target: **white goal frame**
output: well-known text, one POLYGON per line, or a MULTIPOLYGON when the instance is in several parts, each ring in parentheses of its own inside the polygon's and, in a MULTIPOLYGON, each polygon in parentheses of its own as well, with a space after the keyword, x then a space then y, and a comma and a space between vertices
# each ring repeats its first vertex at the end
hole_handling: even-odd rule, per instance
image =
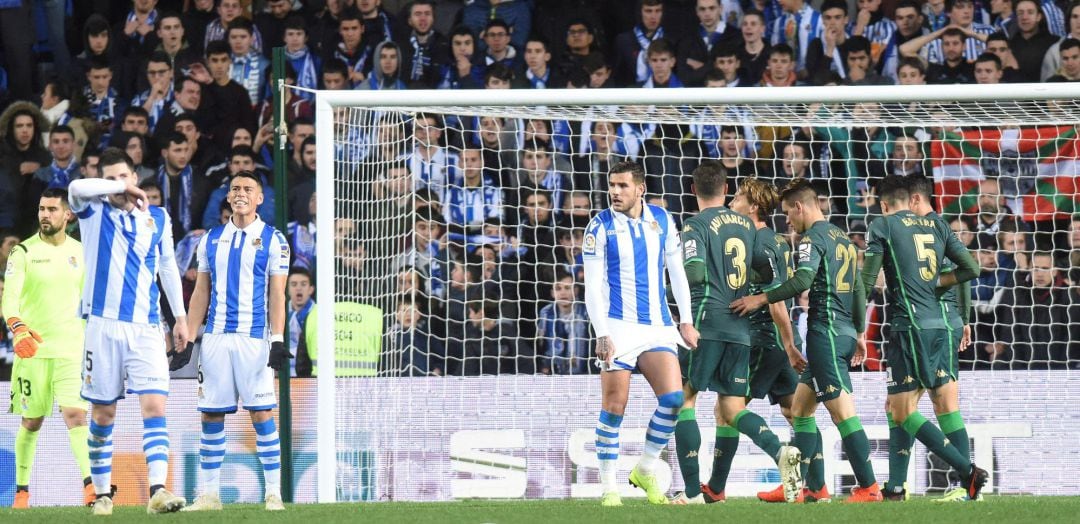
MULTIPOLYGON (((669 106, 709 104, 743 104, 747 105, 880 102, 885 103, 930 102, 982 102, 1064 100, 1080 100, 1080 83, 1039 84, 880 86, 817 86, 768 88, 602 89, 501 90, 317 91, 315 99, 317 154, 316 190, 317 194, 317 230, 325 234, 316 247, 316 271, 319 276, 315 298, 319 306, 317 336, 320 341, 334 341, 335 242, 329 240, 334 230, 334 107, 403 108, 457 106, 599 106, 622 105, 669 106)), ((336 409, 335 351, 325 346, 319 353, 317 385, 317 453, 318 503, 336 502, 336 409)), ((1004 125, 1000 122, 986 121, 984 125, 1004 125)), ((1080 125, 1080 117, 1073 123, 1080 125)))

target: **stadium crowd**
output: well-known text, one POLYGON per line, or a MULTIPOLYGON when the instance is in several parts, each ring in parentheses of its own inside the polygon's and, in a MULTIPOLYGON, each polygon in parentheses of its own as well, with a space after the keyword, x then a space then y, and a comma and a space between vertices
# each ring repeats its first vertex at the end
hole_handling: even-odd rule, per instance
MULTIPOLYGON (((809 127, 729 126, 384 114, 373 127, 336 126, 336 158, 316 159, 312 90, 751 87, 1080 81, 1080 4, 1043 0, 821 0, 415 0, 134 0, 130 2, 0 0, 0 268, 12 246, 35 231, 40 192, 99 174, 96 163, 104 147, 122 147, 134 161, 144 190, 171 214, 187 296, 195 285, 194 248, 204 232, 227 219, 226 184, 232 174, 246 170, 261 174, 269 189, 259 214, 273 217, 275 199, 286 199, 293 268, 288 284, 291 343, 299 376, 314 372, 315 163, 349 159, 338 172, 335 232, 338 292, 384 312, 379 373, 420 376, 513 373, 587 374, 597 372, 582 295, 582 228, 604 206, 607 167, 627 158, 646 165, 649 201, 682 215, 696 210, 687 176, 702 158, 719 158, 729 171, 733 193, 743 177, 756 176, 778 184, 805 176, 831 197, 820 201, 824 213, 864 248, 867 223, 877 212, 874 184, 888 173, 937 176, 931 145, 945 131, 917 127, 809 127), (274 195, 269 65, 273 47, 285 47, 289 89, 286 101, 288 192, 274 195)), ((980 164, 974 184, 962 185, 944 213, 961 240, 977 254, 983 272, 972 288, 974 338, 961 357, 967 368, 1080 368, 1080 217, 1068 205, 1042 214, 1027 211, 1037 158, 998 159, 980 164)), ((884 341, 882 297, 871 300, 872 341, 884 341)), ((0 367, 11 365, 10 332, 0 328, 0 367)), ((852 111, 878 112, 883 107, 864 103, 852 111)))

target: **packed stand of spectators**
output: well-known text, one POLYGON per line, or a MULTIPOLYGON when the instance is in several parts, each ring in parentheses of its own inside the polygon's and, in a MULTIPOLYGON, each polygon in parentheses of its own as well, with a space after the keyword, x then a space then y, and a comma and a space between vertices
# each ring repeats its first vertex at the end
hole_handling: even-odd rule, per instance
MULTIPOLYGON (((489 89, 742 87, 1080 81, 1080 4, 1046 0, 822 0, 415 0, 192 0, 72 3, 0 0, 0 268, 11 245, 35 231, 38 194, 81 177, 95 177, 101 149, 122 147, 133 158, 143 189, 172 215, 178 255, 189 295, 195 279, 193 249, 204 232, 228 219, 227 185, 232 174, 246 170, 262 175, 267 193, 259 215, 273 217, 275 199, 286 200, 293 267, 288 283, 290 336, 296 374, 315 373, 315 131, 311 90, 489 89), (286 48, 286 82, 301 89, 286 90, 288 192, 274 195, 270 57, 275 46, 286 48)), ((918 127, 809 127, 633 123, 599 119, 583 121, 383 114, 368 132, 350 125, 335 127, 335 159, 351 159, 339 172, 337 194, 355 197, 335 210, 336 286, 342 296, 364 297, 387 318, 374 332, 384 349, 379 370, 404 375, 468 375, 509 373, 596 374, 582 293, 581 232, 592 215, 606 207, 606 172, 620 160, 636 160, 646 165, 648 203, 665 206, 680 218, 696 210, 688 175, 702 158, 718 158, 728 170, 732 194, 744 177, 757 176, 781 185, 795 178, 810 178, 820 189, 822 211, 864 245, 866 225, 878 212, 874 187, 888 173, 932 176, 930 144, 952 130, 918 127)), ((965 244, 977 253, 984 273, 972 284, 972 345, 961 355, 967 366, 1023 369, 1080 366, 1080 218, 1057 212, 1033 218, 1014 209, 1031 186, 987 165, 946 217, 965 244)), ((888 108, 860 103, 842 115, 856 121, 888 108)), ((0 328, 0 369, 3 361, 11 334, 0 328)), ((878 294, 870 317, 885 323, 878 294)), ((738 118, 737 107, 711 109, 738 118)), ((837 110, 812 106, 811 113, 837 110)))

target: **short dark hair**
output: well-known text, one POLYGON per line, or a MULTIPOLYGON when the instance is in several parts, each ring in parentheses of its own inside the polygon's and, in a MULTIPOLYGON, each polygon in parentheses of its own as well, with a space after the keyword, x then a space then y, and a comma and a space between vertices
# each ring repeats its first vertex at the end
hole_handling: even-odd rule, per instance
POLYGON ((973 0, 946 0, 945 7, 944 11, 947 13, 952 11, 954 7, 958 4, 973 4, 973 0))
POLYGON ((251 20, 241 16, 230 22, 226 31, 226 39, 233 30, 242 30, 247 31, 250 35, 254 35, 254 25, 251 20))
POLYGON ((185 83, 190 82, 199 88, 201 94, 202 90, 202 84, 201 84, 190 76, 183 75, 175 77, 173 87, 175 92, 182 91, 185 83))
POLYGON ((524 206, 529 197, 539 197, 543 198, 547 201, 548 205, 553 205, 553 200, 551 192, 541 189, 534 189, 536 190, 527 191, 523 196, 521 205, 524 206))
POLYGON ((900 59, 897 69, 906 66, 916 69, 921 75, 925 77, 927 67, 921 58, 912 56, 904 57, 900 59))
POLYGON ((869 40, 862 36, 855 35, 847 38, 847 39, 841 46, 841 51, 845 59, 846 59, 849 54, 853 52, 864 51, 869 55, 871 52, 871 44, 869 40))
POLYGON ((903 177, 909 195, 919 194, 929 201, 933 195, 933 182, 928 178, 922 175, 915 174, 903 177))
POLYGON ((514 71, 508 66, 501 62, 495 62, 488 67, 484 75, 484 83, 485 87, 492 77, 507 82, 514 80, 514 71))
POLYGON ((147 64, 152 63, 163 63, 169 66, 169 70, 173 69, 173 65, 167 53, 163 51, 154 51, 149 57, 146 62, 147 64))
POLYGON ((54 126, 51 130, 50 134, 67 134, 74 138, 74 131, 69 125, 59 124, 54 126))
POLYGON ((257 158, 257 156, 252 148, 248 146, 243 145, 239 145, 232 148, 229 152, 227 159, 230 163, 234 157, 239 156, 244 156, 250 158, 254 162, 257 158))
POLYGON ((56 76, 50 76, 45 82, 43 87, 52 86, 52 94, 60 100, 67 100, 71 98, 72 90, 69 83, 56 76))
POLYGON ((823 14, 826 10, 835 9, 841 9, 845 16, 849 14, 848 7, 848 3, 844 0, 825 0, 821 5, 819 12, 823 14))
POLYGON ((107 147, 101 154, 99 161, 99 169, 103 169, 106 167, 123 163, 134 173, 135 166, 132 160, 127 154, 124 149, 117 147, 107 147))
POLYGON ((725 57, 734 57, 738 58, 739 54, 739 45, 726 44, 715 46, 711 56, 714 62, 716 58, 725 57))
POLYGON ((155 178, 151 177, 144 180, 138 183, 138 187, 146 191, 153 189, 163 192, 162 186, 159 184, 155 178))
POLYGON ((794 50, 788 45, 781 43, 770 48, 768 54, 767 58, 770 58, 775 55, 780 54, 786 55, 790 59, 794 62, 795 56, 794 50))
MULTIPOLYGON (((996 54, 988 52, 983 52, 978 56, 974 62, 975 64, 989 62, 993 63, 998 70, 1001 70, 1003 67, 1002 61, 996 54)), ((1080 48, 1080 42, 1077 42, 1076 46, 1080 48)), ((1064 42, 1061 46, 1064 47, 1064 42)))
POLYGON ((915 10, 919 16, 922 14, 920 4, 914 0, 901 0, 895 5, 894 11, 895 13, 895 9, 906 8, 910 8, 915 10))
POLYGON ((113 66, 108 60, 103 57, 99 56, 93 56, 89 61, 89 65, 87 70, 88 74, 91 70, 98 69, 106 69, 113 70, 113 66))
POLYGON ((727 181, 727 172, 722 163, 716 160, 709 159, 703 161, 693 170, 692 175, 695 194, 702 197, 709 198, 720 196, 726 191, 727 181))
POLYGON ((62 203, 62 206, 67 207, 68 205, 68 192, 66 189, 58 187, 49 187, 42 192, 40 198, 59 198, 62 203))
POLYGON ((943 40, 947 37, 958 37, 963 42, 968 38, 964 31, 956 27, 948 27, 942 34, 940 38, 943 40))
POLYGON ((1059 52, 1064 51, 1069 49, 1080 48, 1080 40, 1070 37, 1068 37, 1061 41, 1059 48, 1059 52))
POLYGON ((175 18, 179 20, 183 26, 183 21, 179 13, 172 11, 164 11, 159 14, 154 27, 156 31, 161 29, 162 23, 165 19, 170 18, 175 18))
POLYGON ((328 60, 323 64, 322 75, 337 73, 347 78, 348 74, 348 64, 337 58, 328 60))
POLYGON ((354 6, 349 6, 342 9, 339 14, 337 27, 340 28, 341 23, 347 21, 356 21, 360 22, 361 30, 363 30, 364 26, 363 16, 359 9, 354 6))
POLYGON ((94 157, 98 157, 100 161, 101 151, 93 147, 86 147, 83 152, 80 158, 80 165, 85 166, 89 158, 94 157))
POLYGON ((314 277, 311 271, 304 267, 295 265, 290 267, 287 278, 296 275, 306 276, 313 287, 315 283, 314 277))
POLYGON ((877 184, 877 190, 882 201, 891 204, 902 202, 906 203, 910 197, 910 192, 903 176, 897 175, 888 175, 877 184))
POLYGON ((996 31, 987 36, 986 44, 992 41, 1004 41, 1008 46, 1009 42, 1009 37, 1005 32, 1001 31, 996 31))
POLYGON ((175 130, 162 130, 159 139, 160 149, 168 149, 173 144, 182 145, 187 144, 187 139, 185 135, 175 130))
POLYGON ((528 43, 535 42, 541 44, 546 52, 551 52, 551 47, 547 40, 543 36, 535 35, 528 38, 526 42, 526 47, 528 43))
POLYGON ((761 22, 765 25, 765 16, 763 12, 753 7, 744 10, 743 15, 743 19, 749 16, 753 16, 758 17, 761 22))
POLYGON ((149 112, 142 106, 135 105, 133 106, 129 106, 124 109, 119 120, 122 122, 129 116, 135 116, 140 117, 144 119, 149 120, 149 112))
POLYGON ((472 29, 465 25, 461 24, 454 27, 448 36, 448 39, 451 43, 454 36, 468 36, 473 39, 475 44, 476 37, 472 29))
POLYGON ((227 42, 223 40, 215 40, 207 43, 204 54, 206 58, 216 55, 224 54, 229 55, 231 54, 231 50, 227 42))
POLYGON ((628 161, 624 161, 622 162, 618 162, 609 169, 609 177, 619 173, 630 173, 635 184, 641 184, 645 183, 645 172, 642 166, 636 162, 628 161))
POLYGON ((797 202, 801 202, 805 205, 817 205, 818 192, 806 178, 796 178, 787 184, 781 192, 780 200, 789 204, 797 202))
POLYGON ((665 38, 661 38, 651 42, 648 47, 646 53, 646 57, 650 57, 655 54, 668 54, 673 57, 676 56, 675 48, 670 41, 665 38))
POLYGON ((305 21, 303 17, 299 15, 291 15, 286 18, 284 25, 284 30, 303 30, 307 35, 308 31, 305 21))
POLYGON ((260 189, 264 189, 263 182, 260 176, 258 176, 254 171, 243 170, 238 172, 231 177, 230 182, 239 178, 245 178, 250 179, 256 182, 260 189))
POLYGON ((503 19, 499 18, 491 18, 486 24, 484 29, 486 33, 486 31, 494 27, 501 27, 505 29, 509 33, 511 32, 511 28, 509 24, 503 19))

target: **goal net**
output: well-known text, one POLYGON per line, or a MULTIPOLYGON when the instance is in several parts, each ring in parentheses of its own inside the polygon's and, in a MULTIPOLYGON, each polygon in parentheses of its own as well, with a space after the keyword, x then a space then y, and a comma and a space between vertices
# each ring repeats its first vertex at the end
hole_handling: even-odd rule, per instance
MULTIPOLYGON (((934 179, 935 206, 984 269, 972 286, 971 345, 959 354, 961 403, 976 463, 993 472, 993 493, 1077 494, 1080 481, 1065 473, 1080 468, 1080 454, 1059 452, 1080 430, 1080 416, 1063 400, 1080 395, 1080 215, 1076 215, 1080 153, 1080 88, 1064 84, 1023 86, 950 86, 733 89, 318 93, 318 128, 317 243, 318 375, 318 467, 320 501, 573 497, 600 496, 592 439, 601 396, 583 298, 582 232, 590 217, 607 206, 606 174, 620 160, 639 162, 647 172, 647 203, 668 208, 680 222, 697 211, 689 174, 702 160, 718 159, 727 170, 731 196, 749 176, 780 186, 796 178, 808 178, 822 196, 819 203, 826 216, 864 249, 867 226, 880 212, 875 185, 888 174, 920 174, 934 179)), ((872 459, 880 482, 888 478, 884 343, 889 325, 880 283, 868 303, 870 359, 852 374, 860 416, 875 447, 872 459)), ((769 459, 744 438, 728 484, 729 497, 774 487, 778 477, 769 459)), ((625 476, 639 454, 655 399, 643 380, 635 377, 626 418, 620 476, 625 476)), ((908 477, 913 492, 940 492, 955 482, 944 463, 916 444, 908 477)), ((853 482, 834 427, 820 409, 829 489, 843 494, 853 482)), ((697 410, 704 440, 700 454, 704 479, 711 469, 713 396, 703 393, 697 410)), ((784 440, 790 429, 777 407, 758 399, 750 404, 784 440)), ((671 446, 659 477, 675 491, 683 486, 671 446)), ((777 209, 770 224, 793 243, 798 239, 777 209)), ((805 333, 805 296, 791 312, 799 330, 805 333)), ((933 407, 925 399, 920 411, 930 416, 933 407)))

